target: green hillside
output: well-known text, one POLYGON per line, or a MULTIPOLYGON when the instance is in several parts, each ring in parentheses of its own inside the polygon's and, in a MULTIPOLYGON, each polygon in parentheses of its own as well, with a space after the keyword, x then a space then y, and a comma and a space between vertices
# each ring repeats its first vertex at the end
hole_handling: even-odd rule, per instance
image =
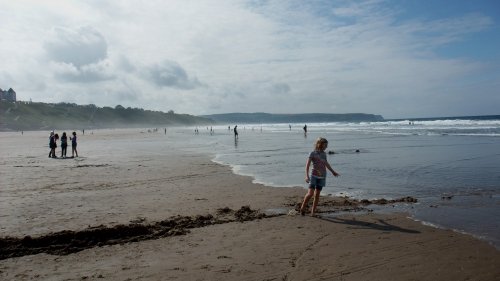
POLYGON ((134 127, 161 127, 181 125, 198 125, 211 124, 214 122, 209 119, 185 114, 177 114, 172 111, 167 113, 156 111, 145 110, 140 108, 125 108, 118 104, 115 108, 107 107, 98 107, 94 105, 79 105, 66 103, 50 104, 44 103, 12 102, 0 101, 0 131, 15 130, 76 129, 117 128, 134 127))

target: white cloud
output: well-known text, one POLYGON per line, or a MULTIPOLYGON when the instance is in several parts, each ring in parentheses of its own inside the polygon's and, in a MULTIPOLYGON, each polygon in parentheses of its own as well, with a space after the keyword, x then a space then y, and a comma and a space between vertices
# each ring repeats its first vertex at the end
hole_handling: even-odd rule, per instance
MULTIPOLYGON (((443 104, 447 99, 467 102, 474 100, 474 89, 467 86, 488 69, 486 62, 476 62, 466 58, 442 58, 434 50, 466 39, 469 34, 485 30, 496 23, 491 19, 476 12, 430 21, 419 18, 395 21, 399 11, 389 7, 385 1, 308 2, 304 1, 148 1, 140 3, 133 1, 0 1, 3 8, 0 12, 3 26, 0 30, 0 60, 5 68, 0 71, 0 88, 14 87, 20 98, 51 102, 66 101, 80 103, 94 103, 100 106, 122 105, 197 114, 243 111, 248 112, 261 111, 281 113, 294 112, 362 112, 382 114, 386 117, 440 115, 460 115, 465 107, 457 103, 443 104)), ((494 86, 487 85, 499 78, 497 72, 480 85, 489 94, 494 86)), ((480 99, 490 107, 492 102, 498 106, 498 99, 485 95, 480 99)))

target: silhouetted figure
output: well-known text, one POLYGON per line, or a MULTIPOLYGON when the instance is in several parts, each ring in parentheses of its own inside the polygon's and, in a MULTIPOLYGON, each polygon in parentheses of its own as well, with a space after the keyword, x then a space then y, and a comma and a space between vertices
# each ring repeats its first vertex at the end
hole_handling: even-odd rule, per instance
POLYGON ((56 158, 55 153, 55 151, 56 145, 54 132, 53 131, 50 133, 49 140, 49 146, 50 150, 48 158, 56 158))
POLYGON ((68 144, 67 143, 67 137, 66 132, 63 132, 62 136, 61 137, 61 156, 62 158, 66 158, 67 148, 68 144))
POLYGON ((54 148, 52 158, 57 158, 56 154, 55 156, 55 151, 57 147, 57 142, 59 139, 59 135, 56 133, 54 136, 54 148))
POLYGON ((75 157, 75 153, 77 158, 78 157, 77 146, 77 139, 76 132, 72 132, 73 137, 70 137, 70 139, 72 143, 72 157, 75 157))
POLYGON ((237 126, 236 124, 233 130, 234 132, 234 137, 237 138, 238 138, 238 135, 237 126))

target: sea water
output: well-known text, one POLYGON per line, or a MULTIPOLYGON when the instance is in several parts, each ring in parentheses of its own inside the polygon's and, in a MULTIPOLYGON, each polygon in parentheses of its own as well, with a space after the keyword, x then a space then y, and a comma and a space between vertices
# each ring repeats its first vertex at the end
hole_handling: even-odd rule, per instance
POLYGON ((303 124, 238 124, 239 137, 234 139, 232 126, 199 127, 199 134, 194 134, 194 128, 184 129, 175 129, 177 135, 182 135, 184 146, 188 150, 213 154, 215 162, 231 166, 235 173, 254 177, 254 182, 274 186, 307 186, 304 181, 307 156, 313 149, 315 140, 320 136, 329 140, 328 161, 341 176, 337 178, 329 175, 322 193, 359 199, 385 198, 390 199, 411 196, 419 199, 417 204, 401 204, 392 209, 408 212, 412 218, 439 227, 448 228, 467 233, 488 241, 500 249, 500 117, 490 120, 455 120, 393 121, 365 123, 325 123, 307 124, 308 132, 304 135, 303 124))

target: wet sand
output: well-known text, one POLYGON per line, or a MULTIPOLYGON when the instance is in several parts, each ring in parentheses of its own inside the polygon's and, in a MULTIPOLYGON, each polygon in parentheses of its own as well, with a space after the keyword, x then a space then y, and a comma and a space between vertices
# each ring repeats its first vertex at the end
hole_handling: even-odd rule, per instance
POLYGON ((485 242, 460 233, 432 228, 406 218, 405 214, 381 214, 367 211, 369 202, 359 202, 342 198, 322 198, 319 218, 297 215, 294 211, 306 191, 301 188, 272 188, 252 183, 251 178, 234 175, 229 168, 213 163, 207 155, 197 155, 178 150, 173 135, 140 133, 136 130, 112 130, 79 135, 79 159, 48 159, 48 135, 43 132, 0 133, 0 280, 294 280, 496 280, 500 274, 500 252, 485 242))

